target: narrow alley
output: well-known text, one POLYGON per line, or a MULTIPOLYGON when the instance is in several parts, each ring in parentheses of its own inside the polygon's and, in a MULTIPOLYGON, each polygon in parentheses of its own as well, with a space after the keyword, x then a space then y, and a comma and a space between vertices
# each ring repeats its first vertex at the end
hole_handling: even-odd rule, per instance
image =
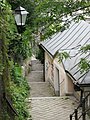
POLYGON ((40 62, 40 61, 34 59, 34 60, 31 61, 31 71, 27 78, 28 80, 28 82, 30 86, 30 97, 28 98, 29 110, 31 116, 32 117, 27 119, 30 120, 69 120, 69 116, 72 112, 73 111, 75 106, 76 106, 76 102, 75 98, 70 96, 71 97, 66 96, 60 97, 55 96, 54 92, 52 88, 48 82, 44 82, 43 79, 43 66, 40 62))

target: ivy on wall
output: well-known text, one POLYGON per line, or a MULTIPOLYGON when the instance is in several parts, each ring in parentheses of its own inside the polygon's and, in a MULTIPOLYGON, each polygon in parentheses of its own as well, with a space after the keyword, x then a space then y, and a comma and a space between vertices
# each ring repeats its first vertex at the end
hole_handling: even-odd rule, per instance
POLYGON ((1 4, 0 13, 1 11, 0 20, 0 120, 15 120, 23 120, 27 119, 28 115, 26 108, 25 100, 27 96, 29 91, 29 87, 25 78, 22 77, 22 70, 20 64, 20 62, 18 56, 21 55, 22 55, 23 60, 30 56, 31 56, 31 49, 29 43, 29 39, 26 40, 28 41, 24 41, 24 37, 20 42, 21 37, 18 33, 15 23, 11 8, 10 4, 8 4, 6 0, 0 0, 0 6, 1 4), (14 118, 10 111, 12 111, 13 110, 8 110, 8 107, 6 98, 8 98, 8 99, 10 103, 17 112, 18 116, 14 118))

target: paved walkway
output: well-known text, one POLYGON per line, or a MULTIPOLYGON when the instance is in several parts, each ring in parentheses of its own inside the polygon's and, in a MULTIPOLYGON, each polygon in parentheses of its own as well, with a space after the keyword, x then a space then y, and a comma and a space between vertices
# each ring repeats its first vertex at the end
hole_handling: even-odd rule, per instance
POLYGON ((30 111, 32 118, 32 120, 69 120, 69 116, 71 112, 72 113, 73 108, 74 110, 75 104, 71 98, 67 97, 40 97, 38 98, 36 97, 34 98, 29 99, 30 104, 31 102, 31 107, 30 105, 31 109, 30 111))
POLYGON ((28 78, 28 82, 29 84, 31 89, 30 90, 30 97, 28 99, 29 107, 29 111, 32 117, 32 119, 30 118, 27 119, 30 120, 69 120, 69 116, 72 112, 73 111, 75 106, 77 105, 76 101, 74 97, 70 97, 66 96, 62 97, 56 97, 54 94, 54 92, 52 88, 49 84, 50 83, 44 82, 43 81, 43 74, 42 69, 43 71, 43 65, 38 61, 34 59, 31 63, 32 65, 31 71, 27 78, 28 78))

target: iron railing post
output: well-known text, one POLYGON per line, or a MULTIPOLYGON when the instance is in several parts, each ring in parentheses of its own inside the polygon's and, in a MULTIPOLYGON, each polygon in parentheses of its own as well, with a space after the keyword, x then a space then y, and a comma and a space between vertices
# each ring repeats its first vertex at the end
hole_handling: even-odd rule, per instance
POLYGON ((74 118, 74 120, 81 120, 82 117, 82 120, 86 120, 86 114, 88 110, 89 112, 90 109, 87 108, 86 103, 88 99, 89 95, 90 97, 90 91, 89 94, 84 98, 82 98, 81 102, 77 108, 76 108, 72 114, 70 114, 70 120, 72 120, 73 116, 74 118), (78 112, 79 108, 81 108, 82 106, 82 110, 80 115, 78 117, 78 112))
POLYGON ((78 116, 77 112, 78 112, 76 108, 75 111, 75 120, 78 120, 78 116))
POLYGON ((72 114, 70 114, 70 120, 72 120, 72 114))

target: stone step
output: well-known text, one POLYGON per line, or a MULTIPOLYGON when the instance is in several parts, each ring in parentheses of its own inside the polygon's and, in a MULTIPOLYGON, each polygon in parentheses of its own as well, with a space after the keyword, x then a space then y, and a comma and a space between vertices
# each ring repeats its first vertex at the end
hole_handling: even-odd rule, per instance
POLYGON ((31 64, 33 65, 34 64, 40 64, 42 63, 38 60, 31 60, 31 64))
POLYGON ((31 67, 31 71, 43 71, 43 64, 33 64, 31 67))
POLYGON ((46 100, 54 99, 52 100, 58 100, 58 99, 63 102, 64 101, 69 101, 67 100, 71 101, 69 100, 73 101, 72 104, 74 103, 78 103, 78 100, 73 96, 53 96, 51 97, 31 97, 27 98, 28 102, 32 100, 38 100, 36 99, 41 100, 39 99, 43 100, 41 99, 46 100))
POLYGON ((43 71, 31 71, 29 75, 27 76, 28 82, 43 82, 43 71))
POLYGON ((36 71, 38 70, 41 71, 39 70, 43 71, 43 64, 40 64, 42 63, 38 60, 31 60, 31 69, 32 71, 36 71))
POLYGON ((30 92, 31 97, 50 97, 54 96, 54 92, 52 88, 48 82, 30 82, 29 84, 31 89, 30 92))

